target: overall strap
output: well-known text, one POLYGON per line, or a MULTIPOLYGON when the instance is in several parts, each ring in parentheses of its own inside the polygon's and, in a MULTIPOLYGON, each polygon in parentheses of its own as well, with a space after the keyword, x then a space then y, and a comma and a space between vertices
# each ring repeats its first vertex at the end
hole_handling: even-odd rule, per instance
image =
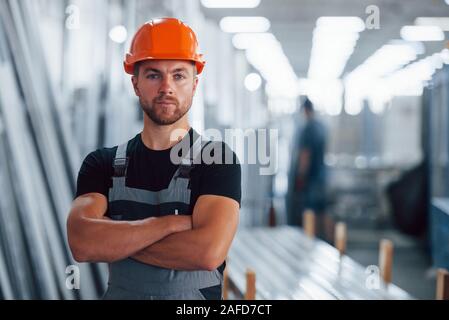
POLYGON ((125 143, 120 145, 119 145, 117 149, 115 157, 113 163, 114 172, 113 176, 116 177, 126 177, 127 167, 128 167, 129 159, 126 155, 127 148, 128 142, 125 143))
POLYGON ((176 177, 184 178, 189 179, 190 177, 190 173, 194 166, 197 162, 200 164, 202 147, 205 141, 203 141, 200 137, 196 139, 196 140, 185 157, 181 160, 181 163, 177 171, 176 177))

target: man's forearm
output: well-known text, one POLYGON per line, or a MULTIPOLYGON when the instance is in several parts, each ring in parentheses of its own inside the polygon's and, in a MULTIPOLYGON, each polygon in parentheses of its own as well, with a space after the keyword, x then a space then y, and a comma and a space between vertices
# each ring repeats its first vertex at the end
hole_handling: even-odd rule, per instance
POLYGON ((135 254, 132 258, 144 263, 170 269, 183 270, 212 270, 219 266, 224 261, 220 261, 219 254, 220 250, 212 239, 207 241, 209 232, 203 228, 200 228, 172 234, 135 254))
POLYGON ((69 238, 75 260, 82 262, 111 262, 123 259, 148 246, 158 241, 175 231, 172 222, 168 216, 161 218, 152 218, 139 221, 115 221, 107 219, 92 219, 86 218, 82 221, 78 221, 75 228, 72 228, 69 238))
POLYGON ((310 164, 310 151, 306 149, 307 150, 302 150, 299 155, 299 159, 298 163, 299 163, 298 171, 298 175, 302 177, 308 172, 310 164))

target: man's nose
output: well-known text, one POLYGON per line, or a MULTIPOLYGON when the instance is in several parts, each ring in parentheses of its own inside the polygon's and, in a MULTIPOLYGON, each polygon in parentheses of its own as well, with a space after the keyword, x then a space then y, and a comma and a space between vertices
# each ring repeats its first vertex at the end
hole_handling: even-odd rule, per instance
POLYGON ((169 78, 170 77, 163 77, 159 90, 160 95, 161 94, 165 94, 169 95, 173 94, 173 91, 171 82, 169 78))

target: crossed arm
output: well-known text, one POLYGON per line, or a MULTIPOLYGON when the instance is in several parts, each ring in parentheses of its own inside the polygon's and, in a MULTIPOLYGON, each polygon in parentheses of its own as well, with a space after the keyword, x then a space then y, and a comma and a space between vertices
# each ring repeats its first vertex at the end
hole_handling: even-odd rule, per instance
POLYGON ((225 259, 237 229, 239 218, 239 206, 237 202, 229 198, 212 195, 203 195, 198 198, 192 216, 193 229, 172 234, 158 242, 136 253, 132 258, 144 263, 172 269, 185 270, 213 270, 222 264, 225 259))
POLYGON ((138 221, 113 221, 104 216, 107 209, 107 200, 105 196, 98 193, 91 193, 78 197, 74 202, 67 222, 68 240, 73 256, 78 262, 111 262, 131 257, 141 262, 171 269, 192 270, 213 270, 224 261, 237 228, 239 211, 237 202, 229 198, 210 195, 203 195, 198 199, 192 216, 170 215, 158 218, 149 218, 138 221))

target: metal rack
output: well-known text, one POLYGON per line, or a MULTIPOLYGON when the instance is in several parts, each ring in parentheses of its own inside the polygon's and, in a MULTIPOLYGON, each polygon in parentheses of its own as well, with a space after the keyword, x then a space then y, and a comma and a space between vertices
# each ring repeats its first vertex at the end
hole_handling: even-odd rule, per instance
POLYGON ((93 273, 90 265, 80 265, 81 285, 79 291, 69 290, 66 286, 66 267, 74 263, 69 254, 65 231, 65 222, 72 198, 74 183, 73 167, 77 160, 78 152, 71 153, 75 145, 70 128, 63 125, 61 114, 48 73, 38 30, 37 12, 35 2, 29 2, 25 5, 16 1, 1 1, 0 6, 0 15, 2 22, 0 26, 0 116, 3 120, 3 129, 0 140, 2 195, 0 202, 0 221, 7 222, 2 224, 2 249, 0 253, 4 266, 0 282, 3 294, 8 298, 40 298, 51 299, 94 298, 98 296, 93 273))

